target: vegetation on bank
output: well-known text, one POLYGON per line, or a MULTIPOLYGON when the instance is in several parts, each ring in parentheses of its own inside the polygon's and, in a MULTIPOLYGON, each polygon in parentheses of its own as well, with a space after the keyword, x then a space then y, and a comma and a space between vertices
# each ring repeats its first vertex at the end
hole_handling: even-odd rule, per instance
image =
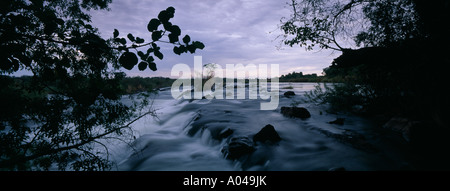
POLYGON ((109 10, 110 0, 5 0, 0 2, 0 150, 0 170, 46 170, 50 169, 69 170, 105 170, 110 168, 112 164, 108 157, 108 147, 101 142, 108 139, 128 141, 133 139, 133 132, 130 126, 139 119, 147 115, 154 115, 153 111, 147 107, 150 102, 146 99, 130 99, 130 103, 124 104, 121 95, 160 87, 166 80, 160 79, 150 82, 139 79, 126 79, 120 69, 130 70, 137 67, 141 71, 157 71, 157 63, 172 52, 177 55, 194 52, 205 47, 203 43, 191 39, 189 35, 183 33, 179 26, 172 22, 175 15, 175 7, 170 7, 157 13, 152 13, 155 17, 142 27, 151 38, 139 37, 130 33, 122 35, 117 28, 112 31, 110 38, 103 38, 96 27, 92 25, 90 12, 97 10, 109 10), (8 76, 20 70, 32 73, 32 77, 14 78, 8 76), (174 47, 169 51, 161 49, 161 43, 174 47))
MULTIPOLYGON (((128 94, 133 94, 143 92, 152 92, 161 88, 170 87, 175 80, 170 78, 164 77, 124 77, 119 80, 117 91, 123 95, 128 94)), ((10 77, 12 76, 1 76, 1 78, 13 80, 12 81, 13 86, 17 88, 30 88, 33 84, 32 76, 10 77)), ((43 90, 42 93, 47 94, 52 93, 52 90, 57 90, 56 82, 54 83, 49 83, 48 88, 43 90)), ((100 88, 102 87, 97 87, 100 88)))
POLYGON ((141 92, 150 91, 148 92, 154 91, 160 89, 158 88, 170 87, 175 80, 170 78, 164 77, 144 77, 146 78, 140 77, 125 77, 120 83, 122 88, 126 94, 131 94, 141 92))
POLYGON ((323 76, 319 76, 316 74, 315 73, 311 74, 303 74, 303 72, 298 72, 293 71, 292 73, 289 73, 285 75, 281 75, 279 79, 280 82, 319 82, 323 80, 324 78, 323 76))
POLYGON ((337 79, 343 82, 333 88, 326 91, 319 90, 311 92, 321 102, 326 102, 338 108, 377 117, 382 124, 400 118, 406 122, 397 125, 396 129, 401 129, 410 136, 410 142, 417 154, 417 159, 424 169, 432 169, 436 170, 449 169, 450 154, 446 150, 450 144, 447 137, 450 132, 450 123, 446 112, 450 106, 449 96, 442 92, 444 87, 448 86, 446 78, 448 72, 442 67, 450 65, 450 60, 445 56, 450 50, 450 29, 443 27, 450 24, 450 6, 447 1, 395 0, 357 0, 337 2, 332 3, 318 0, 291 0, 288 4, 291 8, 292 13, 290 17, 281 19, 280 28, 284 33, 282 43, 291 46, 301 46, 307 50, 322 49, 329 49, 342 52, 340 56, 334 59, 330 66, 324 70, 325 76, 330 79, 337 79))

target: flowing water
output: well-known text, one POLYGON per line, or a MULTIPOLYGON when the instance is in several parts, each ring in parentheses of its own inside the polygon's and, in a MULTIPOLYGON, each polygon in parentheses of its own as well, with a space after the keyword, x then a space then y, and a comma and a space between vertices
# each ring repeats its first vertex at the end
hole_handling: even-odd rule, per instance
POLYGON ((133 125, 133 129, 137 135, 135 140, 131 145, 117 144, 111 150, 112 158, 116 163, 116 170, 170 171, 174 170, 181 171, 252 170, 291 171, 319 171, 342 167, 348 170, 388 170, 411 169, 411 165, 406 160, 407 154, 403 152, 403 144, 395 139, 389 139, 379 127, 375 127, 371 121, 357 116, 346 114, 335 114, 327 113, 325 105, 317 105, 306 102, 305 92, 314 89, 315 83, 280 83, 280 99, 278 108, 274 110, 260 110, 260 103, 269 101, 258 99, 213 99, 191 100, 185 99, 175 100, 168 89, 160 91, 154 99, 153 109, 157 109, 158 118, 149 116, 141 119, 133 125), (255 151, 242 160, 232 160, 226 159, 221 151, 227 144, 231 137, 246 136, 250 138, 268 124, 272 124, 282 140, 276 144, 256 144, 255 151), (311 118, 306 119, 290 118, 283 116, 280 112, 280 107, 294 105, 307 108, 311 114, 311 118), (219 133, 229 128, 234 132, 228 137, 223 139, 217 138, 219 133), (337 118, 345 118, 345 125, 328 124, 337 118), (294 91, 296 95, 289 98, 282 95, 287 91, 294 91))

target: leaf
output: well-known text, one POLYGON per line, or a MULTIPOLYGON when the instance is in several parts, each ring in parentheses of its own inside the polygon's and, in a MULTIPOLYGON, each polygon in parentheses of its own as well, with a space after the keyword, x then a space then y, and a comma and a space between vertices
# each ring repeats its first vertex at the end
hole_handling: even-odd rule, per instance
POLYGON ((122 45, 124 46, 119 46, 118 49, 120 51, 127 51, 128 50, 126 46, 122 45))
POLYGON ((156 71, 157 69, 156 64, 154 62, 150 62, 149 61, 148 66, 152 71, 156 71))
POLYGON ((159 50, 155 50, 154 55, 157 57, 161 60, 163 59, 163 55, 159 50))
POLYGON ((165 10, 161 11, 158 15, 158 19, 163 23, 164 23, 168 22, 170 18, 173 18, 174 14, 167 11, 168 10, 165 10))
POLYGON ((145 60, 149 63, 150 63, 154 62, 154 58, 151 56, 150 56, 145 60))
POLYGON ((147 56, 141 51, 138 51, 137 53, 138 55, 141 59, 142 60, 146 60, 147 56))
POLYGON ((122 54, 119 59, 119 64, 126 69, 130 70, 138 63, 138 59, 136 55, 134 53, 130 52, 126 52, 122 54))
POLYGON ((175 12, 175 8, 173 7, 169 7, 165 10, 171 14, 174 14, 175 12))
POLYGON ((181 34, 181 29, 176 25, 172 25, 172 26, 169 31, 172 32, 170 33, 178 36, 181 34))
POLYGON ((147 26, 148 31, 151 32, 155 32, 153 31, 157 30, 158 26, 161 24, 160 20, 159 20, 155 18, 154 18, 150 20, 147 26))
POLYGON ((195 53, 196 48, 195 45, 192 44, 187 46, 188 51, 192 54, 195 53))
POLYGON ((148 63, 144 61, 143 61, 138 64, 138 68, 140 71, 144 71, 147 67, 148 63))
POLYGON ((169 31, 172 26, 173 26, 172 23, 168 22, 164 23, 163 22, 163 26, 165 30, 169 31))
POLYGON ((114 41, 120 43, 124 45, 126 44, 126 39, 122 38, 115 38, 114 41))
POLYGON ((122 44, 125 45, 126 45, 127 42, 125 38, 118 38, 118 40, 117 41, 122 44))
POLYGON ((203 49, 205 46, 202 42, 196 41, 195 41, 191 44, 198 49, 203 49))
POLYGON ((180 55, 181 55, 182 52, 179 47, 175 46, 174 45, 173 51, 175 54, 180 55))
POLYGON ((135 38, 130 32, 127 36, 130 41, 134 42, 135 40, 135 38))
POLYGON ((113 36, 113 38, 117 38, 119 35, 119 31, 116 29, 114 29, 113 36))
POLYGON ((187 50, 186 46, 182 45, 179 47, 179 51, 182 53, 186 53, 187 51, 187 50))
POLYGON ((136 41, 135 42, 139 44, 141 44, 145 42, 145 40, 139 37, 136 37, 136 41))
POLYGON ((148 48, 147 50, 147 54, 149 54, 153 52, 155 50, 152 48, 148 48))
POLYGON ((152 40, 154 41, 158 41, 162 36, 162 31, 154 31, 152 34, 152 40))
POLYGON ((171 33, 167 36, 169 37, 169 41, 170 43, 174 43, 179 41, 179 35, 176 35, 172 33, 171 33))
POLYGON ((191 40, 189 35, 185 35, 184 39, 183 37, 183 42, 186 44, 188 44, 190 41, 191 40))
POLYGON ((150 44, 152 45, 153 51, 159 51, 161 48, 156 45, 158 44, 155 43, 150 44))

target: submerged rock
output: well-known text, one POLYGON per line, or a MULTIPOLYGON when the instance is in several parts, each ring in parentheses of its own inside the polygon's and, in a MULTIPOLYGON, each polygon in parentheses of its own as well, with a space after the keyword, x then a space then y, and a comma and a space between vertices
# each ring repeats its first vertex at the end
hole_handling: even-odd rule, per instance
POLYGON ((227 159, 238 159, 243 156, 251 153, 255 151, 257 149, 255 149, 253 141, 251 140, 247 137, 234 137, 230 139, 230 141, 226 147, 225 145, 221 151, 224 155, 225 155, 227 159))
POLYGON ((330 124, 344 125, 345 118, 337 118, 336 120, 328 122, 330 124))
POLYGON ((253 140, 255 142, 261 142, 266 143, 264 142, 269 142, 273 143, 278 142, 282 139, 271 124, 268 124, 259 131, 258 133, 254 135, 253 140))
POLYGON ((289 117, 294 117, 303 119, 310 118, 311 116, 310 112, 305 108, 301 107, 281 107, 281 112, 284 116, 289 117))
POLYGON ((284 96, 289 98, 289 97, 297 95, 294 93, 296 92, 290 91, 288 91, 284 93, 284 96))

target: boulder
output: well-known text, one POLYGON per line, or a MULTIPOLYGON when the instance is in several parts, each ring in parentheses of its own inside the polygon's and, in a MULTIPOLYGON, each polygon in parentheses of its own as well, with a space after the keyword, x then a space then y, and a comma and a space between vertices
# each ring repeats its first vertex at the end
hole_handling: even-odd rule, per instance
POLYGON ((266 142, 273 143, 278 142, 282 139, 271 124, 269 124, 264 127, 256 134, 255 134, 253 138, 253 142, 261 142, 265 143, 266 142))
POLYGON ((221 152, 225 155, 227 159, 232 159, 230 160, 238 159, 245 155, 249 154, 255 151, 257 149, 255 149, 253 141, 251 140, 247 137, 241 136, 243 137, 235 137, 231 138, 227 146, 224 146, 221 152))
POLYGON ((310 118, 311 116, 310 112, 305 108, 301 107, 281 107, 281 112, 284 116, 289 117, 301 118, 302 119, 310 118))
POLYGON ((288 91, 284 93, 284 96, 287 97, 295 96, 296 94, 292 91, 288 91))

